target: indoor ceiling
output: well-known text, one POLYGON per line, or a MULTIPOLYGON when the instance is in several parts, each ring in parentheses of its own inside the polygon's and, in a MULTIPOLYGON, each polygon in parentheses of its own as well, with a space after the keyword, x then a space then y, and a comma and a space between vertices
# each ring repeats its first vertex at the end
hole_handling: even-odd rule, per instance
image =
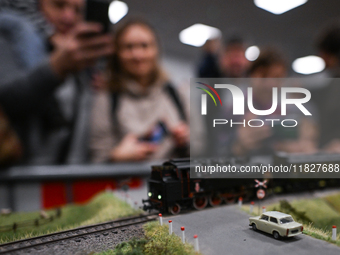
POLYGON ((132 15, 143 15, 152 23, 159 33, 165 54, 185 58, 191 61, 195 61, 201 52, 199 48, 194 47, 182 44, 178 38, 180 31, 196 23, 201 23, 219 28, 222 32, 225 38, 229 37, 235 34, 241 35, 250 45, 266 46, 271 45, 278 47, 285 53, 288 60, 292 61, 299 57, 317 53, 315 49, 315 39, 322 27, 334 19, 339 18, 340 10, 340 0, 310 0, 305 4, 292 10, 280 15, 276 15, 268 12, 255 6, 253 0, 227 0, 223 1, 213 0, 208 1, 198 0, 171 0, 166 1, 146 0, 125 0, 129 7, 128 17, 132 15))

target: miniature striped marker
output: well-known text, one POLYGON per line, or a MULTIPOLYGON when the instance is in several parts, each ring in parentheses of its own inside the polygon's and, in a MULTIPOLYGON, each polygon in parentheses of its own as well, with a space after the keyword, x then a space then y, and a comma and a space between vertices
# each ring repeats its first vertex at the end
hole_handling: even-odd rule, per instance
POLYGON ((198 236, 196 235, 194 235, 194 248, 196 252, 199 252, 199 247, 198 236))
POLYGON ((185 229, 182 225, 181 229, 182 233, 182 242, 184 245, 185 241, 185 229))
POLYGON ((120 193, 120 199, 124 201, 126 198, 125 197, 125 193, 121 192, 120 193))
POLYGON ((160 212, 159 217, 159 222, 161 226, 163 225, 162 214, 160 212))
POLYGON ((332 240, 336 240, 337 238, 337 229, 335 225, 333 225, 332 228, 332 240))
POLYGON ((250 213, 254 212, 253 211, 254 206, 254 202, 252 201, 250 205, 250 213))
POLYGON ((131 207, 132 205, 132 200, 129 194, 126 194, 127 202, 131 207))
POLYGON ((239 207, 242 207, 242 203, 243 201, 242 197, 239 197, 238 202, 239 207))
POLYGON ((262 208, 262 213, 265 213, 266 211, 266 209, 264 205, 262 208))
POLYGON ((138 204, 135 200, 134 205, 134 209, 137 210, 138 210, 138 204))
POLYGON ((172 224, 172 220, 169 220, 169 235, 171 235, 173 231, 172 224))

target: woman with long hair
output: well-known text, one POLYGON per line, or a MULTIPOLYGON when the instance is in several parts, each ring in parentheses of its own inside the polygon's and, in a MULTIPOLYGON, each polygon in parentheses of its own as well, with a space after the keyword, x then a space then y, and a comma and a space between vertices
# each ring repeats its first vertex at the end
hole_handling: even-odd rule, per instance
POLYGON ((184 105, 177 91, 170 82, 160 65, 159 43, 154 29, 145 20, 135 19, 127 22, 117 29, 115 35, 115 52, 109 64, 106 90, 98 92, 94 103, 92 115, 92 128, 90 145, 92 153, 92 162, 119 161, 135 161, 151 159, 166 158, 172 156, 186 156, 189 133, 184 105))

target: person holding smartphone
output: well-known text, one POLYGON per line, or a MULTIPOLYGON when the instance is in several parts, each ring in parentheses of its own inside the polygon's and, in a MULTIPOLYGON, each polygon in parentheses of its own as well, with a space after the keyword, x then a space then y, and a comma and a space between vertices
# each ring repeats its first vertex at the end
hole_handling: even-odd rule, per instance
POLYGON ((16 1, 2 1, 0 7, 0 24, 1 28, 0 41, 0 72, 0 101, 2 106, 23 142, 25 154, 23 163, 38 164, 81 163, 87 160, 87 140, 88 115, 91 98, 90 86, 91 76, 87 70, 93 66, 99 58, 110 55, 113 51, 112 47, 111 36, 101 33, 103 28, 100 24, 85 22, 83 16, 84 0, 18 0, 16 1))
POLYGON ((92 161, 96 163, 110 161, 136 161, 168 158, 175 155, 182 157, 187 155, 187 147, 189 139, 189 130, 183 102, 177 90, 169 81, 159 63, 159 44, 155 31, 146 21, 139 19, 131 19, 115 29, 115 54, 111 57, 108 69, 108 76, 107 89, 97 93, 94 103, 92 113, 91 141, 90 141, 92 161))

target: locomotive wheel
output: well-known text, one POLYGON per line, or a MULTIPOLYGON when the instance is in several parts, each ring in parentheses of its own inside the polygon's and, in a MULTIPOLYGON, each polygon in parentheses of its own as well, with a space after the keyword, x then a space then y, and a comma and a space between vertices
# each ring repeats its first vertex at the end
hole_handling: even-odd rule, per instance
POLYGON ((181 210, 181 209, 180 205, 176 203, 176 204, 171 207, 169 207, 169 212, 174 215, 179 214, 181 210))
POLYGON ((209 204, 213 207, 219 206, 222 202, 222 199, 220 195, 218 194, 212 194, 209 198, 209 204))
POLYGON ((226 204, 230 204, 235 203, 235 196, 233 195, 228 194, 225 198, 225 200, 226 204))
POLYGON ((204 209, 207 205, 208 204, 208 200, 207 197, 203 196, 198 196, 200 197, 195 197, 193 200, 193 206, 196 210, 200 210, 204 209))

